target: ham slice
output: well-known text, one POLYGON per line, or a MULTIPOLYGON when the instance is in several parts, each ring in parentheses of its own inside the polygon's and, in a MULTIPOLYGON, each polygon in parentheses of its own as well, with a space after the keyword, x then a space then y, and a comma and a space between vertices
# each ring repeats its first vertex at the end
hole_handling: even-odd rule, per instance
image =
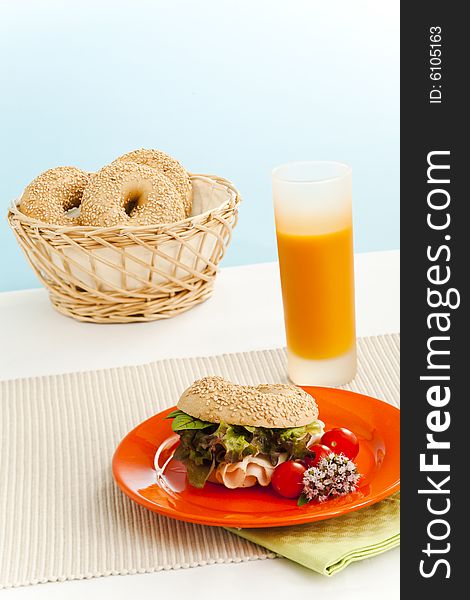
MULTIPOLYGON (((265 458, 257 456, 247 456, 242 461, 234 463, 221 463, 211 475, 211 480, 221 484, 230 489, 251 487, 257 484, 265 487, 269 485, 274 470, 277 465, 273 465, 265 458)), ((278 464, 286 460, 286 455, 281 455, 278 460, 278 464)))

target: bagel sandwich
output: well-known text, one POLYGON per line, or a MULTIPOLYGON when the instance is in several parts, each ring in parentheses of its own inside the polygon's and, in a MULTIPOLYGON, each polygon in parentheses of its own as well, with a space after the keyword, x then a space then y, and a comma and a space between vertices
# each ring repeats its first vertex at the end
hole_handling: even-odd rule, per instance
POLYGON ((173 457, 186 465, 189 484, 200 489, 209 481, 231 488, 251 487, 257 484, 267 486, 277 465, 289 459, 302 459, 309 455, 309 446, 317 442, 323 434, 324 425, 318 418, 318 408, 314 398, 296 386, 283 384, 263 384, 254 387, 234 384, 220 377, 210 376, 196 381, 183 392, 176 409, 166 417, 172 420, 172 428, 181 438, 173 457))

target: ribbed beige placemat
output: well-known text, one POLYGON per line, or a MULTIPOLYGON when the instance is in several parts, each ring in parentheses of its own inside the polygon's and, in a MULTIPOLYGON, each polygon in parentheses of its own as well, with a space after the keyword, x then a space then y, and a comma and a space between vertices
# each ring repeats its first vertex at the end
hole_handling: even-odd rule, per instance
MULTIPOLYGON (((18 586, 42 582, 173 569, 225 562, 234 562, 275 557, 271 553, 222 529, 182 523, 154 514, 129 501, 116 487, 112 478, 110 464, 115 447, 130 429, 153 414, 175 403, 181 392, 195 379, 208 374, 218 374, 240 383, 278 382, 287 380, 285 350, 279 349, 202 358, 167 360, 140 366, 0 382, 0 587, 18 586)), ((354 382, 346 388, 376 396, 396 405, 399 400, 399 335, 388 335, 359 339, 359 373, 354 382)))

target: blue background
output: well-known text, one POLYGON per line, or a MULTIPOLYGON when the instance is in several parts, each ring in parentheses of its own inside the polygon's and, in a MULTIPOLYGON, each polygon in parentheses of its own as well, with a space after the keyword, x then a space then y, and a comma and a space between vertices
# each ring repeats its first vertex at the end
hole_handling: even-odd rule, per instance
MULTIPOLYGON (((74 165, 94 171, 125 151, 141 147, 157 147, 177 157, 190 171, 219 174, 234 181, 244 198, 239 224, 224 266, 275 260, 276 254, 271 198, 270 172, 273 166, 294 159, 334 159, 350 163, 353 167, 355 238, 356 252, 398 248, 399 172, 399 1, 237 0, 97 1, 63 2, 44 0, 2 3, 0 23, 0 125, 2 144, 0 183, 2 216, 6 215, 8 205, 37 174, 55 165, 74 165)), ((3 217, 0 227, 1 291, 39 286, 3 217)))

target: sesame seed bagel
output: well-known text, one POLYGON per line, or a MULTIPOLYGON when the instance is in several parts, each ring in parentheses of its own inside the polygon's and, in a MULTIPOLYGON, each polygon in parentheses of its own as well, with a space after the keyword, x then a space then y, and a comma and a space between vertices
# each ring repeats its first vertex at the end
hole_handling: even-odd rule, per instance
POLYGON ((174 158, 159 150, 147 149, 139 149, 125 154, 117 158, 114 162, 132 162, 145 165, 153 168, 163 173, 172 182, 183 201, 185 212, 185 217, 190 216, 192 207, 192 185, 189 175, 182 165, 174 158))
POLYGON ((48 224, 63 225, 76 225, 76 220, 66 215, 67 211, 80 205, 84 189, 89 180, 89 174, 77 168, 69 166, 62 166, 45 171, 33 180, 25 189, 20 200, 19 209, 23 214, 48 224))
POLYGON ((150 167, 133 162, 117 162, 107 166, 91 176, 88 185, 84 188, 80 212, 80 224, 87 226, 107 227, 119 225, 151 225, 176 222, 185 218, 185 211, 180 196, 173 185, 165 175, 150 167))
POLYGON ((209 376, 194 382, 182 395, 177 405, 179 409, 193 417, 210 422, 218 423, 223 422, 234 425, 274 428, 299 427, 310 423, 318 418, 318 408, 314 398, 296 386, 283 384, 263 384, 255 387, 234 384, 221 377, 209 376))

